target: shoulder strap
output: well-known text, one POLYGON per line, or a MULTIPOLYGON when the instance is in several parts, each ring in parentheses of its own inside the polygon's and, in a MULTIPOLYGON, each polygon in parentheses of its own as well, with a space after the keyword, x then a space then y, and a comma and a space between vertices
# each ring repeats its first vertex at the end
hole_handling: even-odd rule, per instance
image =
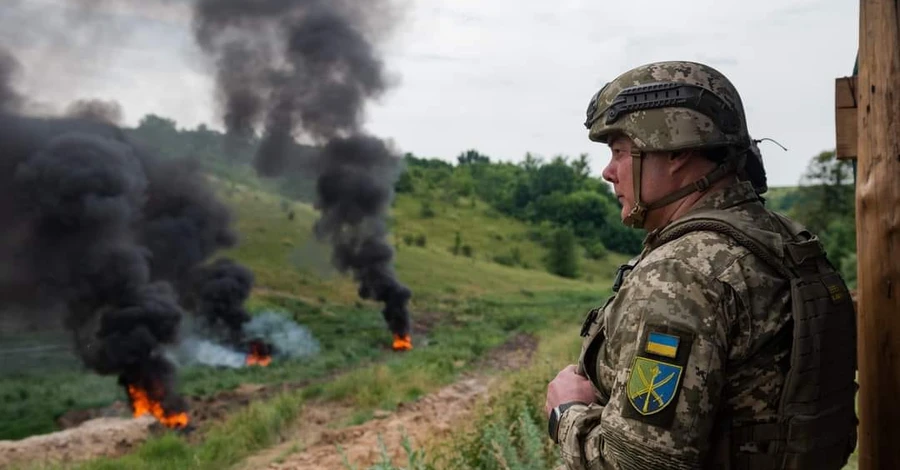
POLYGON ((655 242, 659 246, 694 231, 714 231, 728 236, 747 249, 771 266, 785 278, 790 279, 797 277, 795 271, 778 259, 771 251, 756 240, 748 236, 731 222, 712 211, 705 211, 675 222, 660 233, 655 242))
POLYGON ((809 261, 815 259, 818 264, 820 269, 825 269, 826 265, 832 269, 836 269, 827 259, 824 248, 818 236, 811 233, 805 227, 781 214, 776 212, 770 212, 773 216, 791 235, 792 241, 785 244, 785 250, 792 263, 796 266, 800 266, 805 264, 809 261))

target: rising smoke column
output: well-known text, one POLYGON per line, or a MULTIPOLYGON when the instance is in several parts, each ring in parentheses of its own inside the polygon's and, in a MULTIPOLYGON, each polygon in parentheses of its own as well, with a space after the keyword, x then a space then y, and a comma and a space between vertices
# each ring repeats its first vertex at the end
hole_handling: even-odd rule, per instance
POLYGON ((58 311, 62 317, 55 319, 73 333, 76 352, 84 364, 96 373, 117 376, 123 386, 137 385, 172 414, 185 410, 185 406, 175 391, 175 369, 163 351, 179 341, 185 301, 192 301, 208 324, 222 323, 239 332, 247 316, 242 306, 252 287, 252 272, 228 259, 204 265, 217 250, 232 246, 237 240, 228 208, 216 198, 200 171, 182 161, 160 159, 129 140, 124 132, 113 124, 122 117, 118 103, 82 99, 67 107, 67 117, 38 118, 15 114, 29 98, 18 94, 13 83, 19 65, 13 56, 0 48, 0 228, 0 300, 5 308, 15 303, 24 309, 4 310, 3 315, 28 315, 33 311, 58 311))
POLYGON ((190 288, 190 296, 186 301, 197 318, 204 322, 200 326, 208 336, 215 336, 232 344, 241 344, 245 339, 244 325, 252 318, 243 306, 250 295, 254 281, 254 274, 243 266, 227 258, 221 258, 210 264, 198 267, 191 272, 191 277, 186 283, 190 288))
POLYGON ((76 350, 85 365, 100 374, 117 375, 123 385, 140 384, 170 412, 181 412, 184 407, 174 390, 174 367, 162 356, 162 347, 176 341, 182 312, 171 285, 151 281, 147 249, 136 242, 134 226, 140 222, 140 211, 148 182, 139 157, 117 128, 84 119, 36 119, 4 113, 0 118, 0 199, 14 202, 0 210, 0 226, 14 233, 23 233, 8 250, 3 250, 0 262, 13 268, 4 270, 0 284, 18 287, 25 303, 33 304, 32 298, 65 306, 63 324, 74 333, 76 350))
POLYGON ((82 99, 71 103, 66 110, 65 116, 84 119, 116 125, 121 124, 123 111, 119 103, 115 101, 87 100, 82 99))
POLYGON ((185 161, 148 159, 143 163, 149 178, 148 192, 143 208, 143 220, 140 227, 140 240, 151 252, 150 266, 152 278, 167 281, 176 286, 182 306, 192 313, 195 321, 190 325, 196 329, 193 333, 238 345, 242 340, 242 327, 251 318, 243 306, 254 285, 254 275, 249 269, 230 259, 222 258, 207 264, 207 260, 220 250, 232 247, 238 242, 238 236, 233 227, 233 214, 206 183, 200 168, 196 165, 185 161))
POLYGON ((301 168, 317 182, 316 208, 322 213, 315 226, 316 237, 333 245, 333 264, 343 272, 351 271, 359 286, 359 295, 385 303, 383 314, 394 336, 407 336, 411 327, 407 307, 411 292, 397 280, 392 267, 393 250, 386 240, 387 230, 386 217, 402 161, 385 143, 362 130, 363 112, 366 101, 380 96, 389 87, 383 65, 373 42, 389 32, 393 11, 388 0, 262 0, 251 2, 241 0, 197 0, 194 21, 197 42, 215 63, 218 94, 226 127, 231 135, 246 138, 262 127, 262 137, 255 161, 256 169, 265 176, 276 176, 288 166, 301 168), (305 138, 322 147, 319 153, 298 152, 295 139, 305 138))

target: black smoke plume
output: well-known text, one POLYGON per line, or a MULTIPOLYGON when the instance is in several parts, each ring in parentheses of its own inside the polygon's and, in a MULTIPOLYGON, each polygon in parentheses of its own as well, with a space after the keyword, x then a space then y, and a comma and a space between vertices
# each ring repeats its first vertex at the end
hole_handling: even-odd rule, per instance
POLYGON ((240 341, 243 326, 250 318, 243 305, 253 289, 254 277, 249 269, 229 259, 219 259, 209 264, 203 264, 218 251, 236 244, 239 238, 233 228, 233 217, 229 209, 204 182, 201 168, 193 161, 152 159, 145 162, 145 171, 149 177, 149 185, 143 207, 143 222, 140 228, 140 242, 151 251, 150 265, 153 278, 168 281, 176 286, 182 305, 197 318, 191 325, 199 330, 194 334, 209 335, 236 344, 240 341))
POLYGON ((189 286, 190 292, 185 300, 185 304, 202 322, 198 327, 203 329, 207 336, 213 336, 232 344, 241 344, 247 339, 243 337, 245 324, 251 320, 250 314, 245 310, 244 305, 251 292, 254 281, 253 273, 243 266, 229 259, 221 258, 210 264, 196 268, 191 274, 191 280, 184 285, 189 286))
MULTIPOLYGON (((76 351, 84 364, 96 373, 118 376, 123 386, 138 384, 172 412, 183 411, 184 404, 175 392, 175 368, 164 355, 164 349, 177 342, 185 312, 181 304, 190 299, 199 299, 200 313, 209 323, 223 323, 228 327, 241 327, 236 319, 246 315, 241 306, 252 286, 252 273, 228 259, 204 264, 217 251, 237 242, 228 208, 217 199, 201 173, 185 162, 161 159, 145 150, 114 124, 120 108, 114 103, 84 100, 69 107, 66 117, 29 117, 15 113, 14 105, 0 108, 0 271, 0 300, 5 308, 14 303, 35 310, 54 309, 61 312, 60 323, 72 332, 76 351)), ((0 90, 10 90, 4 96, 19 97, 7 73, 0 73, 0 90)), ((4 315, 28 313, 28 308, 4 311, 4 315)))
MULTIPOLYGON (((6 113, 0 116, 0 156, 3 170, 0 176, 0 198, 9 202, 0 215, 0 224, 24 235, 16 240, 19 244, 3 252, 6 257, 0 261, 13 267, 4 272, 3 285, 21 287, 18 300, 33 305, 51 302, 65 306, 63 324, 74 333, 76 349, 86 366, 101 374, 117 375, 124 381, 141 370, 140 382, 154 382, 168 397, 175 397, 173 370, 162 355, 162 347, 176 341, 182 313, 176 294, 169 284, 152 280, 148 259, 151 252, 139 243, 135 228, 141 224, 141 208, 148 183, 142 162, 149 157, 128 143, 121 131, 112 126, 82 119, 47 119, 27 118, 6 113)), ((171 398, 167 402, 173 412, 183 407, 171 398)))
POLYGON ((89 120, 102 122, 110 124, 117 125, 122 121, 122 116, 123 112, 120 103, 113 101, 89 100, 79 100, 70 104, 66 111, 66 115, 70 117, 81 118, 89 120))
POLYGON ((388 0, 260 0, 252 2, 241 0, 198 0, 195 10, 194 25, 197 42, 214 62, 222 115, 230 135, 247 139, 261 129, 261 139, 254 164, 261 175, 276 176, 290 168, 300 168, 303 175, 316 181, 316 206, 322 214, 314 229, 318 238, 332 243, 334 265, 343 271, 351 271, 359 286, 359 295, 385 303, 383 314, 393 334, 409 335, 410 323, 407 305, 411 292, 397 280, 392 267, 393 251, 385 239, 387 232, 386 216, 402 161, 384 142, 362 131, 364 104, 385 92, 389 84, 375 41, 388 33, 395 13, 388 0), (319 147, 318 152, 301 152, 297 141, 306 139, 319 147))

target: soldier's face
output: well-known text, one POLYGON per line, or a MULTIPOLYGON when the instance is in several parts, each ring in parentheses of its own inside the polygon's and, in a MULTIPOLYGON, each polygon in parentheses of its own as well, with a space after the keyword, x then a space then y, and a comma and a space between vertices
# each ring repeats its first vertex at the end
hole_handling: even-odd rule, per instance
POLYGON ((622 207, 620 216, 623 220, 634 206, 635 201, 632 180, 632 173, 631 140, 621 135, 610 142, 611 155, 609 162, 601 174, 605 180, 613 184, 614 194, 622 207))
MULTIPOLYGON (((633 159, 631 155, 632 143, 627 136, 618 136, 610 141, 611 156, 608 164, 604 169, 602 173, 603 178, 614 185, 614 193, 622 207, 620 216, 623 220, 630 213, 636 202, 636 197, 633 185, 633 159)), ((641 195, 645 204, 654 201, 670 191, 671 182, 668 176, 667 158, 661 154, 651 153, 645 157, 642 165, 641 188, 641 195)))

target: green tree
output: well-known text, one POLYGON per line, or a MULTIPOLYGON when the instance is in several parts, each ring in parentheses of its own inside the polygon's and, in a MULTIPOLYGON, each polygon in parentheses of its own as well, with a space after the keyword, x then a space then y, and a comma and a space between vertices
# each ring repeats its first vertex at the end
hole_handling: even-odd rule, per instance
POLYGON ((591 191, 577 191, 566 194, 558 192, 540 198, 528 207, 532 220, 537 221, 548 220, 560 226, 568 224, 572 225, 575 235, 583 239, 594 239, 598 237, 599 229, 606 224, 610 214, 615 212, 609 201, 601 194, 591 191))
POLYGON ((608 255, 608 251, 601 241, 598 240, 594 241, 589 241, 585 243, 584 247, 586 256, 591 259, 596 260, 600 260, 605 259, 608 255))
POLYGON ((466 168, 458 167, 453 173, 450 179, 450 190, 456 195, 463 197, 471 197, 475 192, 475 183, 472 175, 466 168))
POLYGON ((470 164, 490 164, 490 159, 486 156, 473 149, 471 149, 464 152, 457 157, 458 162, 460 166, 470 164))
POLYGON ((548 271, 559 276, 570 278, 574 278, 578 276, 579 272, 579 263, 577 251, 576 238, 573 231, 568 227, 559 227, 554 230, 550 239, 546 261, 548 271))
POLYGON ((622 223, 618 212, 610 214, 607 220, 607 223, 600 227, 599 232, 599 236, 607 248, 613 251, 626 254, 633 255, 640 253, 643 245, 643 238, 645 234, 642 230, 630 228, 626 226, 622 223))
POLYGON ((588 178, 589 177, 590 169, 588 161, 588 155, 583 153, 579 155, 578 159, 572 161, 571 166, 574 172, 579 183, 588 178))
POLYGON ((535 175, 531 183, 533 196, 538 197, 551 194, 555 192, 560 192, 566 194, 571 192, 575 189, 576 183, 576 172, 567 162, 564 158, 559 156, 552 159, 551 163, 540 166, 536 171, 535 175))
POLYGON ((842 276, 855 279, 856 264, 851 257, 855 259, 856 249, 855 204, 855 188, 853 178, 853 167, 851 161, 837 159, 834 151, 822 152, 811 159, 801 180, 801 185, 798 189, 797 201, 790 213, 792 217, 819 236, 833 264, 841 268, 842 276))
POLYGON ((817 233, 826 231, 829 225, 836 219, 841 219, 855 216, 855 188, 853 182, 853 171, 852 162, 837 159, 834 151, 822 152, 811 159, 803 176, 798 189, 797 202, 794 206, 792 213, 793 217, 804 224, 812 231, 817 233))
POLYGON ((415 187, 413 174, 406 168, 400 175, 395 185, 395 192, 399 194, 404 193, 415 193, 415 187))

